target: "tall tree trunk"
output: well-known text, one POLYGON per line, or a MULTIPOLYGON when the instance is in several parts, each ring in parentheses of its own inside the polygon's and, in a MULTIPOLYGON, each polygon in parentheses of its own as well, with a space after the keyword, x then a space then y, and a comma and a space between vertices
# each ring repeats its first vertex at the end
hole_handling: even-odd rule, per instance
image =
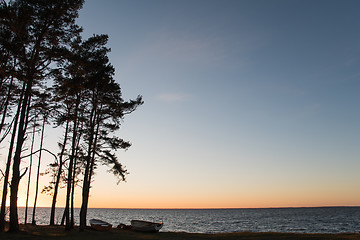
POLYGON ((74 198, 75 184, 76 168, 76 163, 77 161, 75 157, 74 161, 73 172, 72 180, 73 179, 72 183, 71 192, 71 215, 70 224, 72 227, 73 229, 74 225, 74 198))
POLYGON ((61 221, 61 224, 59 225, 64 226, 65 224, 66 213, 65 209, 64 209, 61 221))
POLYGON ((9 177, 11 164, 12 155, 17 131, 17 126, 21 108, 21 103, 23 99, 23 95, 26 84, 24 82, 22 91, 20 96, 17 110, 15 116, 12 134, 10 142, 10 144, 8 152, 8 158, 7 160, 5 173, 4 180, 3 190, 2 194, 2 198, 0 214, 0 232, 4 231, 5 227, 5 219, 6 205, 7 193, 9 177))
POLYGON ((9 177, 10 172, 11 162, 15 141, 17 130, 17 126, 19 118, 21 108, 21 104, 23 100, 23 96, 25 91, 26 85, 26 83, 24 82, 20 96, 17 109, 15 116, 12 135, 9 148, 8 155, 4 179, 4 184, 3 188, 2 199, 0 215, 0 231, 4 231, 5 225, 5 218, 6 206, 7 192, 9 177))
POLYGON ((10 223, 9 232, 15 232, 19 231, 18 215, 17 208, 18 192, 20 180, 20 167, 22 147, 25 140, 25 136, 27 124, 25 120, 27 115, 28 106, 31 98, 32 84, 33 80, 31 77, 27 79, 26 88, 23 101, 22 100, 22 105, 20 115, 18 130, 17 142, 13 162, 13 174, 11 182, 10 191, 10 223))
POLYGON ((63 164, 63 157, 66 147, 67 138, 69 127, 69 121, 67 121, 65 130, 64 139, 62 147, 60 154, 59 161, 58 171, 54 188, 54 194, 52 200, 51 212, 50 217, 50 225, 55 225, 55 216, 56 204, 58 192, 59 185, 61 177, 63 164))
POLYGON ((35 215, 36 213, 36 209, 38 194, 39 181, 40 171, 41 160, 43 144, 44 133, 46 118, 46 116, 44 116, 42 125, 42 129, 40 145, 40 150, 38 163, 37 174, 36 186, 35 195, 33 210, 32 223, 32 225, 36 225, 35 215))
POLYGON ((80 229, 83 230, 86 226, 87 214, 89 199, 91 182, 95 161, 94 156, 91 156, 90 159, 90 164, 88 168, 86 184, 83 185, 82 202, 80 216, 84 225, 80 225, 80 229))
POLYGON ((82 195, 82 203, 80 211, 80 231, 84 230, 86 226, 86 218, 87 212, 88 200, 90 185, 89 180, 91 161, 91 150, 93 146, 95 122, 96 117, 93 116, 96 116, 94 106, 93 108, 90 115, 90 126, 88 147, 86 161, 83 184, 82 195))
POLYGON ((92 123, 91 135, 90 138, 88 150, 88 159, 86 167, 84 176, 84 180, 82 196, 82 202, 80 214, 80 230, 84 230, 86 226, 86 220, 89 198, 89 197, 91 182, 92 175, 95 162, 95 157, 97 141, 98 133, 100 124, 99 126, 98 122, 100 116, 96 115, 96 111, 94 111, 94 119, 92 123), (95 126, 97 126, 97 128, 95 131, 95 126))
POLYGON ((78 97, 76 101, 75 113, 73 129, 72 144, 72 148, 70 156, 69 168, 68 170, 67 191, 66 199, 65 214, 65 218, 66 222, 65 226, 66 230, 71 230, 72 228, 70 218, 70 207, 71 189, 73 178, 72 180, 73 168, 73 164, 75 156, 76 146, 77 134, 78 128, 77 130, 78 116, 78 107, 80 103, 80 97, 78 97))
MULTIPOLYGON (((88 177, 87 177, 84 176, 84 179, 82 193, 82 203, 80 211, 80 231, 82 231, 85 229, 86 225, 86 217, 87 213, 88 199, 90 187, 90 185, 88 181, 88 177)), ((85 172, 86 176, 90 175, 89 174, 90 168, 90 160, 89 158, 89 163, 85 170, 85 172)))
POLYGON ((35 116, 33 129, 32 142, 31 147, 31 151, 29 167, 29 173, 27 189, 25 213, 25 217, 24 224, 27 224, 27 220, 28 206, 29 197, 30 187, 31 180, 32 164, 33 149, 35 140, 36 124, 36 116, 35 116))
MULTIPOLYGON (((74 218, 75 218, 74 211, 74 202, 75 186, 76 170, 78 154, 80 143, 81 137, 81 133, 80 131, 77 138, 76 151, 76 152, 74 160, 73 175, 72 179, 73 179, 72 183, 71 196, 71 224, 73 227, 75 223, 74 218)), ((82 123, 79 127, 80 130, 82 127, 82 123)))
MULTIPOLYGON (((70 158, 67 181, 67 192, 66 197, 65 214, 66 226, 66 230, 71 230, 72 228, 70 218, 70 200, 72 183, 73 179, 72 180, 73 170, 74 153, 73 149, 72 152, 70 156, 70 158)), ((76 138, 76 122, 74 122, 73 139, 76 138)), ((74 144, 74 139, 73 142, 74 144)))

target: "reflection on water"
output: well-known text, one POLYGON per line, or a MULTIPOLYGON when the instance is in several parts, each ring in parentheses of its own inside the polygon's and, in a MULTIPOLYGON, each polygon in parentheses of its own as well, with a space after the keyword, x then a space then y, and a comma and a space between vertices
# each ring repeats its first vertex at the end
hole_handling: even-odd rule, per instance
MULTIPOLYGON (((116 227, 119 223, 130 224, 131 219, 136 219, 154 221, 164 221, 164 226, 162 231, 179 231, 203 233, 230 232, 244 231, 265 232, 296 232, 321 233, 359 232, 360 212, 360 207, 331 207, 327 208, 287 208, 255 209, 88 209, 88 220, 92 218, 98 218, 113 224, 116 227)), ((36 222, 39 224, 49 224, 50 208, 38 208, 36 212, 36 222)), ((63 211, 63 209, 57 209, 55 222, 60 224, 63 211)), ((19 212, 20 222, 24 222, 24 208, 20 208, 19 212)), ((76 223, 79 224, 79 209, 75 209, 76 223)), ((31 222, 31 218, 32 208, 28 213, 28 222, 31 222)))

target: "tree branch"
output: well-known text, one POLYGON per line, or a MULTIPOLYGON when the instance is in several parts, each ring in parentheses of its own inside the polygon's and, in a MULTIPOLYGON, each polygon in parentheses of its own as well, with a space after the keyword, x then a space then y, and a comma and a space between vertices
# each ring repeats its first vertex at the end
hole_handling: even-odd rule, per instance
POLYGON ((25 158, 37 153, 37 152, 44 151, 48 152, 49 154, 53 155, 57 162, 57 160, 58 160, 56 155, 50 151, 46 149, 42 148, 44 149, 40 149, 32 153, 25 156, 22 156, 21 159, 24 158, 25 158))
POLYGON ((25 175, 28 169, 28 168, 27 166, 23 174, 20 175, 20 179, 25 175))
POLYGON ((12 121, 7 128, 3 136, 1 137, 0 142, 1 143, 7 136, 10 132, 14 122, 15 118, 15 116, 12 121))

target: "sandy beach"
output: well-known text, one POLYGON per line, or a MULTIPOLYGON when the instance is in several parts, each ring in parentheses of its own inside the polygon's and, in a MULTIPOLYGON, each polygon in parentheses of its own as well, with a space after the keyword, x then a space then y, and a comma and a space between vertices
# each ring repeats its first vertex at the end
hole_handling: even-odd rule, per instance
POLYGON ((360 239, 360 234, 353 233, 331 234, 310 234, 288 233, 253 233, 247 232, 229 233, 207 234, 203 234, 179 232, 140 233, 128 230, 113 229, 107 232, 99 232, 91 229, 87 229, 83 232, 79 232, 76 228, 72 231, 66 232, 64 228, 60 226, 44 226, 20 225, 21 232, 17 233, 0 233, 0 239, 4 240, 27 239, 54 239, 77 240, 93 240, 97 239, 108 240, 116 240, 120 239, 125 240, 143 240, 147 239, 156 240, 202 240, 206 239, 219 240, 233 240, 237 239, 256 240, 297 239, 328 239, 333 240, 348 239, 360 239))

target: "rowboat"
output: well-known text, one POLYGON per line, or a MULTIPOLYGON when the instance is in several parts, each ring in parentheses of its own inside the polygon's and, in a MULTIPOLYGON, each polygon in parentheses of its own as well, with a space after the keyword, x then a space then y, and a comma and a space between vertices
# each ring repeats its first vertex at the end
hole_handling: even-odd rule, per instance
POLYGON ((96 219, 91 219, 90 222, 91 228, 92 228, 98 231, 107 231, 111 229, 112 229, 112 225, 104 221, 96 219))
POLYGON ((145 221, 139 220, 132 220, 131 223, 132 229, 136 231, 147 232, 157 232, 162 228, 163 224, 164 223, 158 223, 145 221))

